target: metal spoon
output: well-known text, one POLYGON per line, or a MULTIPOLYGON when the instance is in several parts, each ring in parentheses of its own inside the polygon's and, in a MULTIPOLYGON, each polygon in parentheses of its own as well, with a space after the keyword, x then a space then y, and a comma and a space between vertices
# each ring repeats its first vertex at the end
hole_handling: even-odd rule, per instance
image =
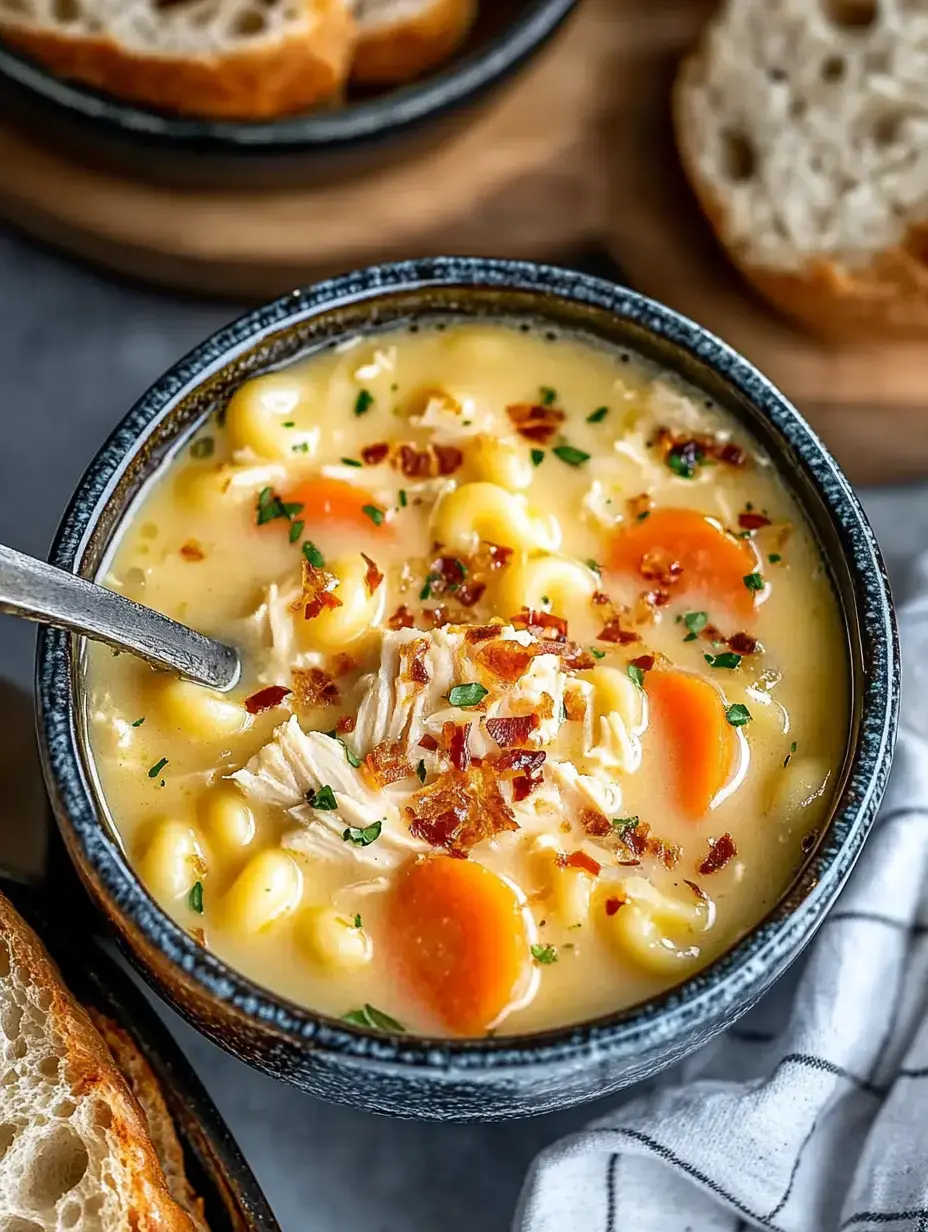
POLYGON ((11 549, 0 544, 0 612, 69 630, 139 657, 160 668, 173 670, 194 682, 222 691, 235 687, 242 667, 236 649, 199 633, 151 609, 96 584, 11 549))

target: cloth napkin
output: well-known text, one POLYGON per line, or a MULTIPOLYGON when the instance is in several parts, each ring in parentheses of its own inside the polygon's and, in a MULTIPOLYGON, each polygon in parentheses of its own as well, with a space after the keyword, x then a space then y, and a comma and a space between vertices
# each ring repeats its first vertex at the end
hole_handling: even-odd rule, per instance
POLYGON ((901 730, 888 794, 852 878, 810 947, 809 956, 737 1025, 636 1098, 540 1154, 527 1178, 514 1224, 515 1232, 743 1232, 758 1227, 780 1232, 928 1232, 928 688, 928 561, 927 557, 916 568, 916 596, 900 613, 903 671, 901 730))

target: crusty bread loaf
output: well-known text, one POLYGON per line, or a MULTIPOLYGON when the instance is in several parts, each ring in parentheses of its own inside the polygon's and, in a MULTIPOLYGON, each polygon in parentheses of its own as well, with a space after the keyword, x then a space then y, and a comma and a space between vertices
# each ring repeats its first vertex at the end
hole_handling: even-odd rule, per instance
POLYGON ((36 59, 57 75, 78 80, 129 101, 187 114, 224 118, 265 118, 296 112, 334 96, 346 80, 354 42, 354 24, 343 0, 0 0, 0 37, 11 46, 36 59))
POLYGON ((456 50, 468 33, 476 16, 477 0, 348 0, 358 27, 358 39, 351 71, 353 80, 366 85, 394 85, 414 78, 434 67, 456 50))
POLYGON ((840 341, 928 336, 928 6, 908 0, 727 0, 678 76, 674 94, 674 122, 680 155, 701 205, 725 247, 750 281, 774 303, 820 335, 840 341))
POLYGON ((171 1196, 139 1106, 86 1013, 71 997, 41 942, 0 895, 0 1227, 41 1232, 195 1232, 195 1224, 171 1196))

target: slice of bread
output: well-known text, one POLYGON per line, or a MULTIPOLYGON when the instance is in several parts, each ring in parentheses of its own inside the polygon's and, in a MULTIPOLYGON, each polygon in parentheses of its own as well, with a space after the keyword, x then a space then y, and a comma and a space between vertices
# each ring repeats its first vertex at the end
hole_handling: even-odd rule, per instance
POLYGON ((72 999, 40 940, 0 895, 0 1227, 35 1232, 196 1232, 198 1227, 171 1196, 141 1110, 86 1012, 72 999))
POLYGON ((908 0, 727 0, 678 76, 674 94, 674 119, 678 148, 697 197, 724 246, 749 280, 772 302, 818 334, 837 341, 928 336, 928 6, 908 0))
POLYGON ((477 0, 347 0, 358 25, 358 39, 351 71, 352 79, 361 84, 373 86, 390 86, 410 80, 433 68, 456 50, 471 29, 477 13, 477 0))
POLYGON ((346 79, 354 42, 354 24, 343 0, 0 0, 0 39, 57 73, 132 102, 186 114, 219 118, 260 119, 296 112, 336 96, 346 79))

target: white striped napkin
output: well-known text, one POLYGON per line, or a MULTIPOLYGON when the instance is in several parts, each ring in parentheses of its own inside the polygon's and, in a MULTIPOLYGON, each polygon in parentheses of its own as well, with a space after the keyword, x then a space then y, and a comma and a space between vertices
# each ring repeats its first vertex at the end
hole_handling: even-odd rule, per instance
POLYGON ((636 1098, 538 1156, 527 1179, 514 1225, 516 1232, 739 1232, 756 1227, 781 1232, 928 1232, 928 745, 928 561, 921 562, 917 598, 900 612, 904 672, 901 732, 887 798, 852 879, 811 946, 808 959, 739 1024, 636 1098))

